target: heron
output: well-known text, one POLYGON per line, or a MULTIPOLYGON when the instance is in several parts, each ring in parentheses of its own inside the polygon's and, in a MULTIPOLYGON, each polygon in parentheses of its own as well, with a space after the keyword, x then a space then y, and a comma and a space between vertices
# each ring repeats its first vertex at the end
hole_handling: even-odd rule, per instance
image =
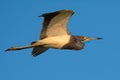
POLYGON ((32 53, 33 56, 37 56, 41 54, 51 48, 57 49, 61 49, 76 50, 80 50, 84 48, 85 44, 84 42, 92 40, 99 40, 103 38, 92 38, 85 36, 79 36, 73 35, 68 31, 68 27, 67 25, 70 18, 74 13, 74 11, 72 10, 61 10, 57 11, 48 13, 45 13, 39 16, 39 17, 43 17, 44 18, 42 26, 42 28, 40 36, 40 40, 35 41, 30 44, 30 45, 19 47, 11 47, 6 50, 7 51, 12 51, 25 49, 29 48, 33 48, 32 53))

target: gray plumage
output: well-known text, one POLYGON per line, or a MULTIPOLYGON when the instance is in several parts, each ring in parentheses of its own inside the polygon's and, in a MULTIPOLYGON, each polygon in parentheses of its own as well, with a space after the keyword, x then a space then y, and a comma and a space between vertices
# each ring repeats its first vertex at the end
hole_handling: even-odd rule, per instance
POLYGON ((82 36, 71 36, 70 41, 69 43, 65 44, 62 48, 62 49, 66 49, 79 50, 84 48, 84 42, 83 44, 84 41, 82 36))

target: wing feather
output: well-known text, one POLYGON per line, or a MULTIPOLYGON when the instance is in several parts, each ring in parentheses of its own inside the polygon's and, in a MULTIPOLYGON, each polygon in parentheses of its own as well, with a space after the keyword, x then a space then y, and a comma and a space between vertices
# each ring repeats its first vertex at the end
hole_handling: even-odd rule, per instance
POLYGON ((54 12, 50 13, 47 13, 40 16, 44 17, 43 25, 40 37, 41 37, 41 39, 52 36, 68 35, 70 35, 70 33, 68 31, 67 24, 69 19, 73 14, 74 12, 71 10, 61 10, 59 11, 54 12))

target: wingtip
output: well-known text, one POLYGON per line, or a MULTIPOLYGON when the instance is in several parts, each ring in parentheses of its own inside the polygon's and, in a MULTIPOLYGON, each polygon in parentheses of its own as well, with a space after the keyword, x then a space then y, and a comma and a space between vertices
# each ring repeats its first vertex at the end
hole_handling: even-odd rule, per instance
POLYGON ((32 55, 34 57, 38 57, 36 55, 32 55))
POLYGON ((65 11, 70 12, 74 13, 74 10, 70 10, 64 9, 62 10, 60 10, 58 11, 65 12, 63 11, 67 12, 65 11))
POLYGON ((43 17, 43 15, 39 15, 38 17, 43 17))
POLYGON ((56 12, 45 13, 41 15, 37 16, 39 17, 43 17, 48 14, 53 13, 66 12, 66 11, 71 13, 74 14, 74 10, 71 10, 67 9, 69 10, 65 9, 61 9, 63 10, 54 11, 56 12))

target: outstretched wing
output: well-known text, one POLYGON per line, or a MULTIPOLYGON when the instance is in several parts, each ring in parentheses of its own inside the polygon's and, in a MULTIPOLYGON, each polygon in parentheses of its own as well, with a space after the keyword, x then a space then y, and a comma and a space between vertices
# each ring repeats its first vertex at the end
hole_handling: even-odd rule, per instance
POLYGON ((68 35, 70 34, 68 31, 67 24, 69 19, 74 12, 71 10, 61 10, 59 11, 58 11, 50 13, 43 14, 40 16, 44 17, 43 28, 42 26, 41 36, 40 34, 41 39, 52 36, 68 35))
MULTIPOLYGON (((43 14, 40 16, 44 17, 43 25, 42 30, 40 36, 41 39, 52 36, 68 35, 70 34, 68 31, 67 24, 69 19, 74 12, 71 10, 62 10, 58 11, 50 13, 43 14)), ((32 53, 33 56, 36 56, 44 52, 50 48, 44 48, 46 47, 37 46, 39 47, 34 47, 32 53)))
POLYGON ((50 48, 39 46, 35 47, 34 46, 32 53, 33 56, 35 57, 41 54, 49 49, 50 48))

